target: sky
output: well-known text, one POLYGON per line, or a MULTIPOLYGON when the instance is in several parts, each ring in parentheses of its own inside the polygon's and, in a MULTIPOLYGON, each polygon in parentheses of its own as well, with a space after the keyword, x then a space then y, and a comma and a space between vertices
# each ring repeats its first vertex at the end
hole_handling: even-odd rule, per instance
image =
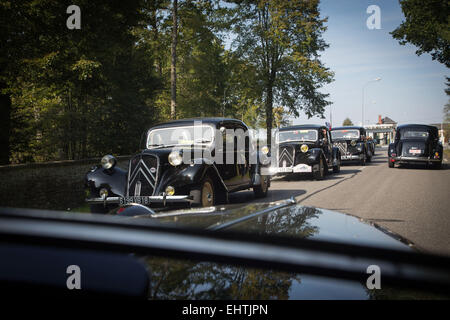
POLYGON ((409 45, 402 46, 389 33, 399 26, 404 18, 398 0, 322 0, 320 6, 322 16, 328 17, 328 29, 323 36, 330 46, 322 54, 321 61, 335 73, 335 81, 323 88, 322 92, 330 94, 329 100, 334 103, 325 111, 326 120, 317 117, 309 119, 304 115, 294 120, 294 124, 311 123, 321 124, 329 120, 331 108, 333 126, 341 125, 345 118, 349 117, 356 126, 362 123, 362 96, 363 86, 369 81, 379 77, 381 80, 367 85, 364 93, 365 124, 378 122, 378 115, 387 116, 400 124, 407 123, 440 123, 443 118, 443 107, 449 101, 445 91, 445 77, 450 75, 448 69, 442 64, 433 60, 429 54, 415 55, 416 47, 409 45), (381 29, 370 30, 365 24, 371 14, 365 12, 370 5, 380 6, 381 16, 381 29))

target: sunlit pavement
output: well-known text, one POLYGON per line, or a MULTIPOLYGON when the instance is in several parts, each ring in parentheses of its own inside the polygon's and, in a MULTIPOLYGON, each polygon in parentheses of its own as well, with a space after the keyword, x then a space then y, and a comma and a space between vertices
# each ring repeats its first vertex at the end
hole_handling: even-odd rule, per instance
POLYGON ((348 213, 376 223, 406 238, 416 244, 419 249, 432 252, 450 254, 450 165, 446 162, 441 170, 426 169, 425 166, 418 165, 405 168, 388 168, 387 161, 387 148, 378 148, 377 153, 372 162, 364 166, 353 163, 342 166, 340 174, 329 174, 324 181, 314 181, 308 176, 301 176, 291 180, 283 179, 273 181, 267 199, 254 199, 251 191, 245 191, 230 195, 230 203, 261 202, 273 201, 293 197, 302 205, 319 207, 348 213))

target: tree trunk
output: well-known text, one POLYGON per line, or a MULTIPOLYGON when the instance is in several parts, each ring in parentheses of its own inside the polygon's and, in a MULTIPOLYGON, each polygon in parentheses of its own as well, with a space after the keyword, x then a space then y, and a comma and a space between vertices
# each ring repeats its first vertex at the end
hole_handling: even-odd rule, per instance
MULTIPOLYGON (((10 163, 10 152, 11 154, 10 146, 11 124, 10 125, 11 117, 11 99, 9 95, 5 94, 0 94, 0 145, 2 149, 0 153, 0 165, 5 165, 10 163)), ((0 90, 6 88, 6 84, 0 82, 0 90)))
POLYGON ((173 0, 172 21, 173 19, 172 35, 171 58, 171 118, 174 119, 176 118, 176 77, 177 79, 176 72, 176 62, 177 54, 176 56, 177 38, 178 33, 177 30, 177 0, 173 0))
POLYGON ((267 145, 271 145, 272 130, 273 116, 273 81, 269 81, 266 90, 267 98, 266 96, 265 108, 266 118, 267 138, 267 145))

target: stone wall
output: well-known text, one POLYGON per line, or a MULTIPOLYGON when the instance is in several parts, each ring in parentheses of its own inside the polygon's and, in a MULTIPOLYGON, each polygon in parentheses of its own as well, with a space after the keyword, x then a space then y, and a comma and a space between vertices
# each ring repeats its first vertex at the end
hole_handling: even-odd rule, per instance
MULTIPOLYGON (((0 166, 0 206, 64 210, 76 208, 85 205, 84 177, 91 167, 100 163, 100 159, 85 159, 87 160, 63 161, 19 165, 0 166)), ((118 162, 117 166, 126 170, 130 156, 117 157, 118 162)))

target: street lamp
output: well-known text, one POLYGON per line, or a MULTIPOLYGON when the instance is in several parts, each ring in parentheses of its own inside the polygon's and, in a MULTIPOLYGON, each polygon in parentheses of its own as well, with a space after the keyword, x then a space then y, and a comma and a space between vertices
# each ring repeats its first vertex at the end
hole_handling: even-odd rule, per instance
POLYGON ((376 82, 382 80, 380 79, 382 78, 378 77, 374 79, 369 81, 366 83, 365 84, 362 89, 362 123, 361 121, 363 127, 364 125, 364 96, 365 88, 371 83, 376 82))

